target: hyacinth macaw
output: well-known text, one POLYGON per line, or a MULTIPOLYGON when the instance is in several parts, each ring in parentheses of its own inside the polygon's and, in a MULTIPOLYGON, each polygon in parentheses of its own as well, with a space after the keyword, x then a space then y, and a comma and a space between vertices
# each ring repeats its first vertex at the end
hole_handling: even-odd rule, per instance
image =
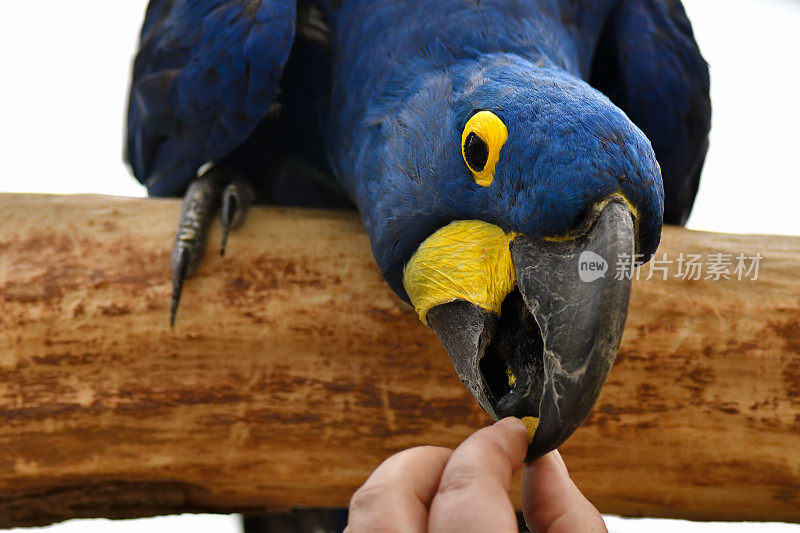
POLYGON ((199 265, 209 221, 221 207, 224 246, 230 229, 241 223, 251 202, 322 206, 354 205, 359 211, 377 263, 389 285, 439 337, 462 382, 493 418, 515 415, 537 426, 529 452, 529 460, 559 446, 586 418, 615 359, 626 315, 631 283, 629 277, 614 275, 615 266, 635 256, 645 262, 658 247, 662 223, 683 224, 691 210, 706 152, 710 124, 709 75, 679 0, 150 0, 133 75, 128 118, 127 157, 136 176, 154 196, 184 195, 184 202, 173 252, 173 320, 183 283, 199 265), (579 278, 579 259, 599 256, 609 265, 607 274, 591 282, 579 278))

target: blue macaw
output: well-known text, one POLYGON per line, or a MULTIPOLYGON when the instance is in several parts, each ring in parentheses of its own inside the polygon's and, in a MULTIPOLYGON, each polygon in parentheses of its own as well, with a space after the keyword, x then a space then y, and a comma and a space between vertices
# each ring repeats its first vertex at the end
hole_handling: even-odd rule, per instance
POLYGON ((518 416, 531 425, 530 460, 559 446, 588 416, 614 360, 624 326, 631 283, 623 265, 648 260, 658 246, 662 222, 683 224, 691 210, 708 144, 710 113, 708 70, 680 1, 670 0, 150 0, 134 67, 128 119, 127 157, 135 175, 154 196, 185 196, 173 253, 173 320, 183 283, 199 265, 209 222, 221 206, 223 253, 229 230, 241 223, 251 202, 323 206, 355 205, 361 215, 377 263, 389 285, 439 337, 462 382, 493 417, 518 416), (581 276, 583 265, 608 270, 589 279, 581 276))

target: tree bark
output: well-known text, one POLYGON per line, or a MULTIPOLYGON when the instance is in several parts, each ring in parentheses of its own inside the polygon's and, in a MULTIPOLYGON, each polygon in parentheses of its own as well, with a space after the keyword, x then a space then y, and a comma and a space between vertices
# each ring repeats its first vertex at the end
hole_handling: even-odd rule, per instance
MULTIPOLYGON (((169 329, 170 252, 179 209, 179 202, 90 196, 0 195, 0 527, 43 524, 75 517, 131 517, 191 511, 250 512, 310 506, 345 506, 352 492, 382 460, 398 450, 422 444, 452 446, 489 421, 458 380, 437 339, 387 287, 373 261, 359 220, 353 213, 273 208, 253 208, 244 227, 232 234, 225 259, 216 252, 220 229, 213 228, 205 261, 185 289, 175 329, 169 329)), ((593 415, 561 449, 578 485, 604 513, 698 519, 800 521, 800 237, 720 235, 666 227, 658 255, 692 254, 732 253, 731 275, 738 254, 762 254, 757 280, 682 280, 672 263, 667 278, 635 282, 623 346, 593 415)), ((520 501, 517 482, 512 497, 520 501)))

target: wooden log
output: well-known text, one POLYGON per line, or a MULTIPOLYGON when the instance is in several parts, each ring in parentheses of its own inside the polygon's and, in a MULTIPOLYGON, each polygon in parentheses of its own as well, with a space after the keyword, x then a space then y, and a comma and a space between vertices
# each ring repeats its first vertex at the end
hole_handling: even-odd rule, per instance
MULTIPOLYGON (((352 492, 379 462, 399 449, 422 444, 453 446, 488 420, 461 385, 434 335, 388 289, 374 264, 357 217, 349 212, 254 208, 245 226, 233 235, 225 259, 215 253, 220 231, 215 227, 203 266, 187 286, 175 330, 168 327, 170 252, 179 202, 90 196, 3 195, 0 202, 0 527, 43 524, 75 517, 130 517, 189 511, 234 512, 309 506, 345 506, 352 492)), ((623 347, 592 417, 561 449, 578 485, 604 513, 705 519, 800 521, 800 238, 721 235, 666 228, 660 254, 701 253, 762 254, 758 280, 676 280, 674 263, 667 280, 636 281, 623 347)))

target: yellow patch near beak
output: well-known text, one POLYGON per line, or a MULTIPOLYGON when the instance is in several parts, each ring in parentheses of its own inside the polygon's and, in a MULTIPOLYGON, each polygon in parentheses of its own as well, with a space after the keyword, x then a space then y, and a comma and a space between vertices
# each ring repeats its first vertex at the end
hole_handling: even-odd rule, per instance
POLYGON ((518 235, 505 233, 499 226, 480 221, 469 220, 454 222, 440 229, 423 242, 405 267, 403 280, 405 289, 421 320, 425 323, 427 312, 435 306, 459 300, 467 301, 489 312, 499 315, 503 301, 516 285, 516 275, 509 247, 510 242, 518 235))

